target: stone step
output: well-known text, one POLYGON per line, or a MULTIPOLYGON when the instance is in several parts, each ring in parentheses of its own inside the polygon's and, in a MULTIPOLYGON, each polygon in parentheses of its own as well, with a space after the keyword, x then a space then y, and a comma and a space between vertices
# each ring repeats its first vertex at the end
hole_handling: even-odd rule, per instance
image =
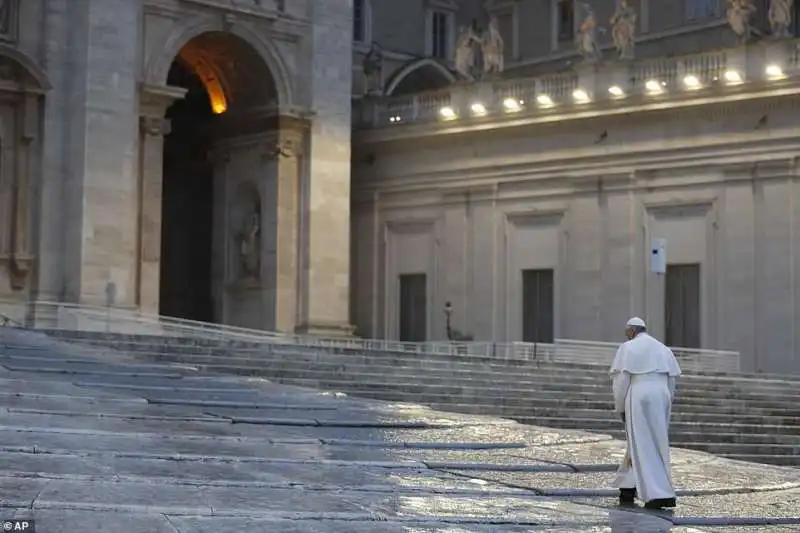
MULTIPOLYGON (((239 354, 228 354, 223 361, 227 364, 238 366, 302 369, 315 368, 325 369, 332 368, 344 371, 359 371, 364 368, 402 368, 425 369, 432 372, 439 370, 467 372, 473 370, 482 374, 489 372, 501 376, 518 377, 521 371, 529 370, 528 375, 552 375, 573 378, 577 380, 602 378, 608 380, 607 368, 596 368, 592 371, 583 371, 566 374, 563 367, 553 363, 509 365, 503 360, 492 360, 485 362, 476 361, 470 358, 454 361, 441 362, 411 356, 401 360, 394 360, 380 356, 364 356, 310 353, 290 359, 272 354, 262 354, 258 357, 244 357, 239 354), (303 361, 308 366, 302 366, 303 361)), ((764 383, 771 388, 783 386, 795 391, 797 382, 792 380, 765 380, 761 378, 754 380, 745 380, 738 378, 729 378, 687 374, 681 378, 681 382, 718 383, 746 385, 756 383, 764 383)), ((142 355, 153 357, 188 357, 192 360, 182 359, 186 362, 197 363, 220 364, 220 357, 199 354, 153 353, 142 352, 142 355)))
POLYGON ((784 455, 745 454, 724 454, 723 457, 730 459, 754 463, 770 464, 784 466, 800 467, 800 456, 784 455))
POLYGON ((758 455, 798 455, 800 452, 800 443, 792 444, 750 444, 728 443, 688 442, 674 441, 670 444, 675 447, 689 448, 722 455, 733 454, 758 455))
MULTIPOLYGON (((394 401, 416 402, 425 404, 446 402, 448 400, 464 403, 503 405, 509 402, 531 406, 542 406, 575 407, 582 405, 592 408, 612 408, 612 399, 610 393, 593 395, 587 394, 567 394, 554 391, 534 391, 527 389, 514 390, 489 387, 463 387, 443 385, 401 384, 390 382, 377 382, 372 380, 354 383, 348 380, 331 378, 326 380, 288 379, 273 379, 274 382, 333 390, 375 398, 383 398, 394 401)), ((716 412, 734 414, 743 412, 765 416, 800 416, 800 406, 792 402, 762 407, 748 405, 744 403, 735 403, 725 399, 710 398, 693 403, 679 397, 674 408, 675 412, 712 410, 716 412)))
MULTIPOLYGON (((719 444, 743 444, 754 445, 761 444, 770 445, 774 444, 783 445, 800 445, 800 435, 788 435, 768 433, 740 433, 690 432, 680 431, 674 427, 670 427, 670 440, 675 442, 692 443, 719 444)), ((626 435, 624 430, 616 430, 606 432, 613 437, 622 440, 626 440, 626 435)))
MULTIPOLYGON (((72 332, 56 331, 54 335, 66 340, 86 339, 93 338, 93 342, 101 344, 105 342, 117 349, 125 349, 136 351, 150 347, 161 349, 164 345, 176 352, 176 347, 218 347, 221 354, 229 354, 237 351, 236 346, 242 346, 261 354, 265 348, 272 349, 277 346, 284 350, 291 349, 309 350, 318 353, 323 352, 345 354, 365 353, 364 349, 344 348, 312 347, 281 344, 249 343, 191 339, 170 339, 166 342, 157 336, 146 337, 130 336, 112 336, 105 338, 101 334, 81 332, 82 336, 76 336, 72 332), (115 339, 126 339, 125 343, 115 339)), ((452 354, 401 352, 377 352, 383 356, 391 355, 411 359, 462 361, 466 359, 472 360, 501 361, 508 366, 530 365, 530 361, 471 355, 465 356, 452 354)), ((780 381, 800 382, 800 375, 757 374, 738 372, 703 372, 703 375, 710 377, 717 376, 723 377, 772 379, 780 381)), ((544 362, 548 365, 564 369, 579 370, 602 370, 605 366, 582 363, 544 362)))
MULTIPOLYGON (((375 375, 394 375, 396 380, 409 379, 417 383, 433 383, 445 378, 454 383, 457 379, 487 381, 488 375, 495 384, 504 383, 532 386, 542 382, 552 385, 561 382, 561 387, 570 388, 578 386, 609 388, 610 382, 606 373, 597 377, 589 376, 576 376, 572 378, 562 372, 533 373, 521 375, 519 369, 513 372, 487 372, 484 368, 474 373, 463 369, 426 370, 424 376, 410 369, 398 367, 370 365, 341 364, 322 361, 306 366, 295 362, 243 359, 229 358, 225 364, 219 364, 218 358, 208 358, 204 356, 188 358, 171 354, 160 356, 158 360, 177 362, 193 365, 201 365, 206 371, 252 375, 293 378, 325 378, 333 374, 345 376, 357 374, 359 380, 370 379, 375 375), (215 363, 203 365, 207 359, 215 363)), ((787 383, 785 387, 776 387, 772 384, 750 383, 745 382, 736 384, 723 394, 722 389, 711 389, 708 383, 698 382, 692 379, 682 378, 679 384, 679 395, 705 394, 707 390, 711 394, 732 397, 745 393, 753 396, 753 399, 771 399, 778 393, 793 396, 800 401, 800 392, 793 384, 787 383)))

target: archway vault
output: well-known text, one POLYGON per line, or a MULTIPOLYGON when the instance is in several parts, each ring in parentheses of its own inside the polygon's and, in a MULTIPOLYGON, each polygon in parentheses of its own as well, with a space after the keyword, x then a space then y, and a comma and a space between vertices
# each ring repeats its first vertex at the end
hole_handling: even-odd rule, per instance
POLYGON ((233 56, 241 64, 243 56, 248 58, 246 68, 248 81, 256 86, 261 73, 265 74, 271 85, 272 104, 293 106, 295 90, 291 73, 277 46, 243 21, 227 23, 223 18, 199 16, 180 23, 153 48, 144 70, 144 83, 150 86, 162 86, 166 84, 169 71, 174 61, 179 60, 203 79, 211 98, 225 97, 226 111, 237 97, 227 68, 231 53, 219 55, 218 51, 234 52, 233 56))
POLYGON ((207 92, 212 110, 216 114, 221 114, 235 107, 242 109, 275 105, 278 101, 278 93, 273 75, 269 67, 254 49, 246 42, 233 34, 221 32, 207 32, 193 38, 183 46, 177 54, 176 61, 195 74, 200 80, 207 92))

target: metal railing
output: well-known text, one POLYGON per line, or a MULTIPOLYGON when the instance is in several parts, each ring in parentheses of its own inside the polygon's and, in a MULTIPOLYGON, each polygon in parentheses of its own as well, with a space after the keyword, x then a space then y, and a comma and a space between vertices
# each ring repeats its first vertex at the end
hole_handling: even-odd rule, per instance
MULTIPOLYGON (((210 339, 258 344, 283 344, 322 349, 339 348, 377 352, 439 355, 532 361, 606 365, 610 366, 619 344, 568 339, 556 339, 554 343, 498 342, 477 341, 461 342, 436 341, 418 343, 379 339, 345 338, 329 338, 305 335, 287 334, 143 313, 131 310, 58 302, 0 302, 0 324, 41 330, 61 330, 102 334, 210 339)), ((737 372, 741 370, 739 352, 680 348, 672 348, 684 371, 737 372)))

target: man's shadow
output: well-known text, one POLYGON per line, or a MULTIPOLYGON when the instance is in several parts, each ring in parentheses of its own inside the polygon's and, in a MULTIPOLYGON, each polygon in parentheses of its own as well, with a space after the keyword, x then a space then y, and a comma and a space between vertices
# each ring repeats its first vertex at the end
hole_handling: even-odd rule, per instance
POLYGON ((609 519, 612 533, 670 533, 673 525, 670 519, 673 514, 669 511, 661 511, 655 512, 647 511, 640 507, 632 506, 616 509, 609 509, 609 519))

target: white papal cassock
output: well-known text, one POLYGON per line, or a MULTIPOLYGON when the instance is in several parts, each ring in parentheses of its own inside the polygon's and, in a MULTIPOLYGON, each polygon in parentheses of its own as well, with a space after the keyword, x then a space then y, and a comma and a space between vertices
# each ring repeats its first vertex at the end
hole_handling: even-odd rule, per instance
POLYGON ((617 474, 615 484, 616 488, 635 488, 639 498, 645 502, 676 497, 671 478, 668 431, 676 380, 681 373, 677 360, 669 348, 646 333, 639 333, 636 337, 622 344, 618 350, 611 367, 616 413, 624 413, 628 445, 626 457, 617 474))

